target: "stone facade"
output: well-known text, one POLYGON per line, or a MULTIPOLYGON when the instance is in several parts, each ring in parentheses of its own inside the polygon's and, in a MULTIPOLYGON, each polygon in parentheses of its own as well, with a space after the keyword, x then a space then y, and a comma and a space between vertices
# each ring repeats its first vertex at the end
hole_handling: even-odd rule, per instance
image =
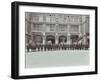
POLYGON ((66 14, 50 13, 39 13, 25 12, 25 32, 26 40, 25 38, 26 44, 26 46, 30 43, 36 44, 40 44, 44 45, 50 42, 50 43, 54 44, 58 44, 62 43, 70 45, 75 43, 79 44, 77 43, 85 45, 89 43, 89 16, 87 15, 70 14, 66 14))

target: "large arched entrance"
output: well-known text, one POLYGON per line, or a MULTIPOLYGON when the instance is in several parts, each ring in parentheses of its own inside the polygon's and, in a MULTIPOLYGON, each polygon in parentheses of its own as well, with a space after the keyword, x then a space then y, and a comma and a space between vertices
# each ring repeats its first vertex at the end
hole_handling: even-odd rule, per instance
POLYGON ((33 32, 32 35, 32 41, 36 44, 41 44, 43 41, 43 34, 40 32, 33 32))
POLYGON ((35 43, 42 43, 43 40, 41 35, 36 35, 35 38, 35 43))
POLYGON ((46 43, 48 43, 55 44, 55 36, 51 35, 47 35, 49 36, 46 36, 46 43))
POLYGON ((71 35, 71 42, 72 44, 78 41, 79 35, 71 35))
POLYGON ((66 43, 67 41, 67 37, 63 35, 61 36, 59 36, 59 43, 66 43))

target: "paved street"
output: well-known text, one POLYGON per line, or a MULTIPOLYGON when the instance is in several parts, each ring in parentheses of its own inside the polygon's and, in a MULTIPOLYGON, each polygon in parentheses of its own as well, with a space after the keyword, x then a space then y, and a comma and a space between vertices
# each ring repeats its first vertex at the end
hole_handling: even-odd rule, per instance
POLYGON ((26 63, 25 67, 28 68, 32 68, 47 67, 54 67, 58 66, 56 67, 61 66, 75 66, 84 65, 88 65, 89 63, 89 51, 87 50, 67 50, 63 51, 51 51, 37 52, 27 52, 26 54, 26 58, 25 56, 26 60, 25 59, 26 63))

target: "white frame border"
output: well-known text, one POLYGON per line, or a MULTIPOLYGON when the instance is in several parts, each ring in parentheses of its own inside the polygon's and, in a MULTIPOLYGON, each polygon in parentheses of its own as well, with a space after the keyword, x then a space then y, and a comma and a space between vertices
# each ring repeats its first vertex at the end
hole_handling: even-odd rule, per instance
POLYGON ((32 6, 21 6, 23 5, 19 6, 19 74, 20 76, 27 75, 33 75, 48 74, 63 73, 67 73, 80 72, 84 72, 95 71, 95 10, 81 9, 64 8, 58 8, 48 7, 32 6), (73 67, 75 66, 67 67, 69 66, 63 67, 59 67, 41 68, 25 69, 25 12, 36 12, 51 13, 57 13, 72 14, 82 14, 86 15, 84 14, 88 15, 86 14, 90 15, 90 39, 91 39, 90 42, 90 65, 86 66, 77 66, 73 67))

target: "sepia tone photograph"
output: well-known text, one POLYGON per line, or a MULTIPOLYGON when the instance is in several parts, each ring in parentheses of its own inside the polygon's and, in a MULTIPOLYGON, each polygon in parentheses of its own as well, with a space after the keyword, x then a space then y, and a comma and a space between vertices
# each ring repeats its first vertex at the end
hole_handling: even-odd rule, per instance
POLYGON ((90 57, 89 53, 90 41, 90 35, 89 37, 90 32, 89 21, 90 17, 89 15, 79 14, 69 14, 55 13, 51 13, 33 12, 25 12, 25 68, 31 68, 48 67, 53 67, 70 66, 82 66, 89 65, 90 61, 89 63, 90 57))

